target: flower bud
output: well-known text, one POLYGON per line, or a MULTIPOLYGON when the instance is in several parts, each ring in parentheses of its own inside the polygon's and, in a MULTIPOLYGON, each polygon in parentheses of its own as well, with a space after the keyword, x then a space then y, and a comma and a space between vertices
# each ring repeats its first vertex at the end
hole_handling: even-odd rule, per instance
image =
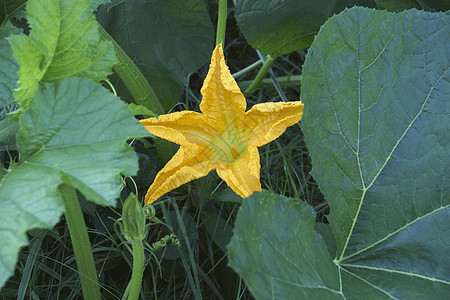
POLYGON ((122 220, 123 224, 122 233, 129 242, 137 242, 141 241, 145 238, 146 234, 146 225, 145 227, 146 220, 145 216, 144 211, 136 196, 131 193, 123 205, 122 216, 122 220))

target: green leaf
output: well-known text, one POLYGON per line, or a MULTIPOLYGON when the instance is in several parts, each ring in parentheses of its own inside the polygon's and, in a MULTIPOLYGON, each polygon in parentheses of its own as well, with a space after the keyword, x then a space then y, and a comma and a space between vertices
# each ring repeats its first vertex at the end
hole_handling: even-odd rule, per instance
POLYGON ((28 21, 31 28, 30 35, 14 35, 9 38, 14 55, 20 66, 19 72, 20 88, 15 95, 17 102, 27 109, 34 92, 38 89, 40 81, 53 81, 64 77, 75 76, 88 78, 98 82, 102 80, 111 73, 111 69, 116 60, 111 43, 99 40, 98 28, 93 11, 91 0, 72 0, 68 1, 58 0, 29 0, 27 4, 28 21))
POLYGON ((135 175, 138 168, 137 155, 125 142, 128 138, 148 136, 147 132, 135 119, 125 104, 102 87, 87 79, 75 78, 66 78, 53 83, 47 84, 36 92, 29 110, 21 116, 19 134, 17 139, 21 162, 9 172, 0 183, 0 218, 2 222, 0 229, 0 288, 12 273, 17 259, 19 248, 27 244, 25 232, 32 228, 44 228, 53 226, 59 219, 63 211, 63 205, 58 186, 63 183, 70 185, 76 188, 89 200, 102 205, 115 205, 121 186, 120 174, 135 175))
POLYGON ((11 26, 7 26, 0 29, 0 119, 3 119, 5 117, 2 113, 3 109, 7 107, 12 105, 14 101, 13 91, 17 86, 18 79, 17 72, 19 70, 19 66, 15 58, 13 57, 11 48, 6 38, 12 34, 15 34, 21 31, 11 26))
POLYGON ((237 23, 247 40, 254 48, 259 50, 264 54, 268 54, 275 57, 309 47, 322 24, 332 15, 341 11, 345 8, 359 5, 371 7, 375 7, 375 0, 318 0, 314 1, 306 0, 287 0, 283 1, 261 0, 234 0, 235 6, 235 14, 237 23))
POLYGON ((447 284, 448 290, 450 259, 441 259, 450 241, 450 235, 445 233, 442 222, 449 212, 448 164, 442 163, 448 160, 445 138, 449 121, 449 106, 445 104, 450 95, 448 82, 450 78, 448 70, 450 65, 447 46, 444 42, 450 34, 450 14, 435 14, 412 10, 397 14, 354 7, 333 18, 325 24, 312 47, 303 69, 302 93, 305 109, 302 125, 313 165, 312 173, 330 205, 331 213, 329 218, 338 246, 336 261, 354 276, 372 276, 371 281, 389 294, 401 298, 408 298, 408 289, 417 291, 420 281, 428 282, 423 289, 430 290, 434 283, 436 290, 447 284), (385 280, 385 276, 395 278, 405 288, 394 291, 385 280))
POLYGON ((278 196, 260 193, 244 200, 236 221, 234 236, 229 246, 230 265, 241 275, 257 299, 447 299, 450 295, 450 233, 448 226, 450 211, 448 136, 450 87, 450 65, 448 51, 450 13, 429 13, 412 9, 398 14, 355 7, 333 17, 324 24, 309 51, 303 69, 301 98, 305 105, 302 127, 313 165, 312 173, 330 206, 329 225, 321 225, 314 229, 315 213, 304 204, 278 196), (336 244, 330 236, 327 226, 331 227, 336 244))
MULTIPOLYGON (((313 173, 329 203, 332 211, 329 218, 338 243, 338 258, 343 259, 348 256, 359 255, 362 240, 361 231, 366 233, 364 241, 368 252, 380 238, 387 238, 386 234, 396 232, 425 216, 432 221, 435 210, 444 212, 449 199, 443 194, 446 174, 444 165, 439 162, 448 159, 443 141, 445 136, 449 110, 449 106, 444 104, 449 95, 449 69, 448 45, 442 43, 450 34, 450 14, 407 11, 399 14, 356 8, 345 12, 327 22, 313 47, 305 64, 302 85, 302 99, 305 103, 305 112, 302 124, 313 165, 313 173), (358 222, 358 218, 369 218, 375 214, 378 220, 358 222), (353 233, 358 233, 359 242, 354 241, 353 233)), ((395 240, 395 234, 390 239, 395 240)))
MULTIPOLYGON (((152 86, 165 109, 168 109, 177 102, 182 92, 188 74, 194 72, 209 61, 214 44, 214 32, 203 0, 189 0, 185 1, 169 0, 150 0, 146 1, 134 0, 127 0, 113 7, 100 7, 97 16, 99 21, 102 25, 137 65, 152 86)), ((117 86, 119 93, 125 87, 117 86)))
POLYGON ((233 237, 228 247, 229 264, 243 277, 250 290, 256 299, 337 299, 340 293, 338 269, 333 263, 325 243, 320 235, 314 232, 315 214, 312 208, 302 201, 285 198, 267 191, 262 191, 244 199, 236 220, 233 237))

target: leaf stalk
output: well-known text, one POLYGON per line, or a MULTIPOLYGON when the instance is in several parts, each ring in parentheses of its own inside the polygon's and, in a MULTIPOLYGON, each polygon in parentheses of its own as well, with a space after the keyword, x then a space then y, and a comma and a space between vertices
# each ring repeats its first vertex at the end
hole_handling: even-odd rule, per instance
POLYGON ((65 206, 65 215, 68 226, 77 265, 80 277, 81 285, 84 299, 100 300, 101 298, 100 290, 91 246, 85 222, 75 189, 68 185, 64 184, 59 187, 65 206))
POLYGON ((222 48, 224 48, 225 42, 226 23, 227 17, 227 0, 219 0, 218 7, 218 17, 217 26, 216 41, 216 45, 218 44, 222 44, 222 48))
POLYGON ((144 266, 144 250, 142 241, 132 243, 133 255, 133 266, 132 271, 131 286, 128 298, 128 300, 138 300, 139 295, 143 276, 144 266))
MULTIPOLYGON (((121 47, 100 24, 98 24, 99 32, 102 39, 111 41, 114 47, 115 53, 119 61, 113 68, 116 73, 124 83, 127 88, 133 97, 134 101, 138 104, 144 106, 157 115, 165 114, 165 111, 159 99, 151 86, 137 66, 121 47)), ((154 142, 159 156, 164 164, 169 161, 175 152, 175 146, 165 140, 155 139, 154 142)))
POLYGON ((250 95, 259 85, 269 70, 275 59, 268 55, 263 65, 250 85, 245 91, 244 94, 246 95, 250 95))

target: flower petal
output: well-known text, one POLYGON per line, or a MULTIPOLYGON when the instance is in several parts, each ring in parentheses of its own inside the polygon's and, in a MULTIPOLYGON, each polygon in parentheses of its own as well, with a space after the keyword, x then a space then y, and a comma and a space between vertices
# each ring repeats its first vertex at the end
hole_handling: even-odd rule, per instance
POLYGON ((194 143, 203 146, 213 143, 214 140, 219 134, 203 114, 191 111, 183 111, 160 116, 157 118, 151 118, 140 120, 140 123, 152 134, 180 145, 185 145, 190 143, 194 143))
POLYGON ((255 191, 261 191, 260 176, 260 158, 258 150, 256 147, 249 147, 243 156, 238 159, 233 163, 225 164, 220 164, 217 168, 217 173, 235 193, 244 198, 248 197, 255 191))
POLYGON ((273 102, 257 104, 253 106, 250 110, 246 112, 245 117, 243 122, 250 137, 249 144, 258 147, 266 144, 278 138, 286 129, 288 127, 300 121, 303 114, 303 104, 300 100, 293 102, 273 102))
POLYGON ((218 131, 222 131, 230 124, 234 122, 244 115, 246 108, 246 101, 238 86, 227 67, 221 45, 219 43, 213 52, 211 60, 210 68, 201 90, 203 98, 199 108, 207 118, 214 124, 221 126, 218 131))
POLYGON ((149 188, 145 197, 145 204, 150 204, 166 193, 190 181, 206 176, 216 165, 208 161, 208 153, 203 149, 193 144, 189 147, 181 147, 174 156, 157 175, 153 183, 149 188))

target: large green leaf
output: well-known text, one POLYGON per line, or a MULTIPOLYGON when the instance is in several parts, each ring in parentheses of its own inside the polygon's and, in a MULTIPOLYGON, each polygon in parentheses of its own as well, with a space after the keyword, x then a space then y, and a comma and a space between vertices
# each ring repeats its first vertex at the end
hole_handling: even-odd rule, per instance
POLYGON ((311 49, 304 70, 301 99, 305 102, 305 112, 302 124, 313 164, 313 173, 330 205, 332 212, 329 218, 338 243, 338 258, 343 259, 349 256, 360 255, 362 236, 354 233, 375 231, 363 236, 369 252, 376 241, 390 233, 393 240, 398 236, 393 233, 420 220, 425 216, 431 220, 435 214, 443 213, 450 198, 445 189, 448 165, 441 163, 448 160, 446 137, 450 109, 448 101, 450 95, 449 80, 449 58, 450 14, 409 11, 399 14, 356 8, 345 12, 328 21, 321 32, 320 39, 311 49), (371 214, 378 217, 371 222, 363 221, 358 222, 358 217, 370 218, 371 214))
POLYGON ((235 14, 238 25, 248 41, 253 47, 259 50, 264 54, 269 54, 274 57, 278 56, 309 47, 322 24, 332 15, 341 11, 345 8, 357 5, 375 7, 375 0, 318 0, 314 1, 306 0, 286 0, 282 1, 262 0, 234 0, 235 6, 235 14))
POLYGON ((229 248, 231 266, 240 273, 258 299, 448 299, 450 295, 450 232, 448 225, 450 214, 449 146, 448 127, 450 123, 449 53, 450 13, 430 13, 413 10, 398 14, 355 7, 331 18, 321 29, 309 51, 303 70, 301 99, 305 104, 302 126, 313 165, 312 172, 330 206, 331 213, 328 217, 336 244, 335 255, 326 257, 335 248, 333 240, 324 228, 313 232, 314 215, 292 200, 260 194, 245 200, 237 219, 234 236, 229 248), (271 240, 275 244, 269 252, 271 240))
MULTIPOLYGON (((209 61, 214 44, 214 32, 203 0, 188 0, 184 1, 172 0, 126 0, 113 7, 100 7, 97 17, 99 21, 108 32, 133 60, 145 76, 155 91, 165 109, 169 108, 178 101, 188 74, 194 72, 209 61)), ((124 89, 123 85, 119 86, 119 90, 124 89)))
POLYGON ((124 103, 104 88, 87 79, 75 78, 67 78, 46 85, 37 91, 28 111, 21 116, 19 134, 17 138, 20 156, 20 163, 5 175, 0 183, 0 241, 0 288, 13 272, 19 249, 27 243, 25 232, 33 228, 44 228, 52 226, 58 221, 63 211, 63 205, 58 186, 63 183, 71 185, 81 191, 88 200, 103 205, 114 205, 121 186, 120 174, 135 175, 138 168, 137 155, 125 142, 128 138, 146 136, 147 132, 135 119, 124 103))
MULTIPOLYGON (((312 208, 303 202, 295 199, 289 199, 266 191, 255 194, 244 200, 235 223, 234 235, 228 247, 228 256, 231 267, 243 277, 255 299, 281 299, 285 300, 312 299, 447 299, 449 295, 449 286, 440 280, 424 278, 386 268, 372 268, 366 265, 356 263, 355 266, 337 264, 328 251, 333 241, 328 241, 329 237, 321 235, 326 227, 319 231, 314 230, 316 216, 312 208)), ((380 256, 383 261, 393 258, 380 256)), ((441 226, 446 224, 441 220, 441 226)))
POLYGON ((29 0, 27 4, 27 13, 31 31, 29 36, 23 35, 14 35, 9 38, 14 55, 20 66, 19 74, 20 88, 15 94, 16 101, 27 109, 34 92, 38 89, 40 81, 53 81, 64 77, 75 76, 88 78, 98 82, 102 80, 111 73, 111 69, 116 60, 111 43, 104 41, 99 41, 98 25, 93 14, 93 5, 91 0, 29 0))
POLYGON ((243 200, 235 225, 233 238, 228 247, 229 264, 243 277, 253 295, 258 299, 332 299, 333 295, 339 294, 339 275, 325 244, 321 236, 313 231, 315 220, 315 214, 312 208, 299 200, 288 199, 271 193, 266 190, 255 194, 243 200))

